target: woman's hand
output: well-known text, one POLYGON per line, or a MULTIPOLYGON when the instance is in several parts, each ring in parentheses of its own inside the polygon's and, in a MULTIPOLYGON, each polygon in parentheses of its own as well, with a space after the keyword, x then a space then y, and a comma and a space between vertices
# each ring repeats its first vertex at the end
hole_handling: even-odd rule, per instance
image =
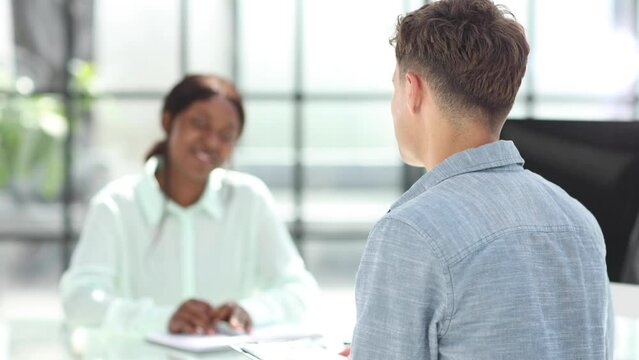
POLYGON ((227 321, 231 327, 236 330, 242 331, 248 334, 252 328, 252 320, 246 311, 236 303, 232 302, 228 302, 221 305, 214 310, 212 320, 213 327, 219 321, 227 321))
POLYGON ((213 316, 216 311, 213 307, 206 302, 194 299, 190 299, 182 303, 170 319, 168 327, 170 333, 193 334, 216 334, 212 327, 213 323, 213 316))

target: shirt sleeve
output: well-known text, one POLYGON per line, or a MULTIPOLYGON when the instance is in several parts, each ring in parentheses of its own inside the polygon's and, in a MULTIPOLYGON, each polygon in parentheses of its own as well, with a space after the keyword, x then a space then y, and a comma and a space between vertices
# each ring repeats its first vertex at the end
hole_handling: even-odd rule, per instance
POLYGON ((615 326, 615 315, 613 306, 611 290, 608 284, 608 301, 607 318, 606 341, 606 360, 610 360, 614 359, 614 348, 615 326))
POLYGON ((122 249, 117 248, 123 244, 123 230, 119 210, 113 200, 103 196, 93 199, 78 243, 74 252, 69 269, 63 275, 60 284, 62 303, 67 320, 71 326, 99 327, 120 332, 143 334, 150 332, 165 331, 169 317, 173 314, 174 307, 156 305, 150 298, 136 299, 128 298, 122 284, 128 274, 124 273, 124 267, 120 266, 122 249))
POLYGON ((259 206, 257 228, 257 263, 254 269, 257 273, 258 285, 252 295, 238 302, 249 314, 256 326, 274 323, 299 323, 308 320, 314 306, 319 293, 319 288, 313 276, 306 270, 304 262, 300 256, 286 228, 277 215, 274 207, 273 200, 269 192, 265 189, 259 206))
POLYGON ((449 310, 447 305, 448 293, 448 272, 433 250, 426 237, 409 225, 401 221, 387 217, 379 222, 370 234, 358 271, 356 289, 357 320, 353 336, 351 354, 352 360, 399 359, 438 359, 438 339, 446 332, 449 315, 449 310))

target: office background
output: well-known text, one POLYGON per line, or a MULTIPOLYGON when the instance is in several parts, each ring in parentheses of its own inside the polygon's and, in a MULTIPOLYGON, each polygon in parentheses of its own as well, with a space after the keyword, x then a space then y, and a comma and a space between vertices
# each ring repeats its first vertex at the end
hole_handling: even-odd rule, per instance
MULTIPOLYGON (((398 15, 421 5, 423 0, 234 0, 0 0, 0 318, 62 317, 57 295, 57 280, 67 263, 90 196, 112 178, 140 171, 147 148, 162 136, 159 124, 160 99, 184 73, 214 72, 235 80, 244 95, 247 109, 247 128, 230 166, 264 178, 275 196, 278 206, 309 266, 326 292, 351 293, 357 265, 369 228, 422 172, 402 165, 395 145, 389 106, 395 55, 389 41, 398 15)), ((526 28, 532 50, 527 73, 510 118, 604 121, 633 121, 639 117, 637 26, 639 11, 635 0, 506 0, 497 2, 506 5, 526 28)))

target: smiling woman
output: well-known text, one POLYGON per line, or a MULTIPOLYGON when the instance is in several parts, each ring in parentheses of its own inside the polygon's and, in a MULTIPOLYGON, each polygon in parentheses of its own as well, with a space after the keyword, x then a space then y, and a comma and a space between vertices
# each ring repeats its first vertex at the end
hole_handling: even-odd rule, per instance
POLYGON ((232 84, 218 77, 212 76, 191 75, 186 77, 172 89, 165 99, 162 114, 162 126, 167 138, 154 146, 146 159, 159 154, 168 160, 164 168, 158 170, 157 179, 164 193, 183 206, 189 206, 198 199, 204 188, 210 172, 227 161, 231 155, 244 126, 244 113, 241 97, 232 84))
POLYGON ((148 332, 166 329, 175 333, 215 333, 216 322, 225 321, 242 331, 250 331, 252 326, 278 322, 297 322, 303 320, 317 292, 317 284, 305 267, 287 231, 276 215, 271 195, 265 185, 253 176, 223 169, 222 165, 230 158, 244 126, 244 112, 240 95, 231 83, 216 76, 191 75, 186 77, 174 87, 164 100, 161 122, 166 137, 152 148, 148 155, 144 174, 115 180, 95 196, 70 267, 62 278, 61 287, 64 309, 71 326, 100 326, 127 332, 148 332))

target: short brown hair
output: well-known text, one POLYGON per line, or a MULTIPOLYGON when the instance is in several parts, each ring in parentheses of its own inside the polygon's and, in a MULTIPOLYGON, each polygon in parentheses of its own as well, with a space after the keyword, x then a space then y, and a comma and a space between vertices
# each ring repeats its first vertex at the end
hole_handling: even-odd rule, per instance
POLYGON ((489 0, 441 0, 424 6, 399 18, 395 34, 390 43, 395 46, 396 57, 399 70, 403 74, 407 71, 414 71, 425 77, 434 93, 435 99, 444 110, 454 114, 479 108, 490 121, 501 123, 512 107, 526 69, 529 48, 523 27, 515 21, 511 12, 489 0))

